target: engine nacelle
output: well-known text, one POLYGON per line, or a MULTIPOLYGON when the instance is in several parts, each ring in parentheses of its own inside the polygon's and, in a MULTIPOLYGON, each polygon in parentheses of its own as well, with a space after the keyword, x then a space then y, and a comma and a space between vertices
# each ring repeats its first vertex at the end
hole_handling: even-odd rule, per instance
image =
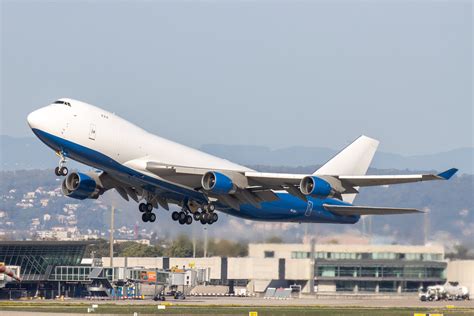
POLYGON ((62 184, 61 188, 63 195, 68 197, 77 199, 81 200, 89 198, 96 199, 98 198, 102 191, 102 188, 98 186, 96 181, 94 178, 96 174, 88 174, 77 172, 72 172, 65 178, 62 184))
POLYGON ((210 171, 203 175, 201 182, 203 189, 211 193, 216 194, 225 194, 234 193, 236 190, 236 186, 231 179, 227 176, 218 172, 210 171))
POLYGON ((306 176, 301 180, 300 185, 300 189, 301 193, 305 195, 309 195, 319 197, 326 197, 330 195, 332 191, 331 185, 325 180, 315 176, 306 176))

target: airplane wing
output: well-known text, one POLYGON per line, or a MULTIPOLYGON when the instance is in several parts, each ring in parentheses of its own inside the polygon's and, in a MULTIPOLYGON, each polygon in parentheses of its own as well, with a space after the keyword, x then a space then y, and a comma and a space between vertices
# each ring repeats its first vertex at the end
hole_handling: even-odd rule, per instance
POLYGON ((373 175, 351 176, 337 176, 337 178, 343 182, 344 186, 356 186, 360 187, 371 186, 386 185, 407 183, 414 182, 436 180, 447 180, 451 178, 459 169, 453 168, 438 174, 424 174, 402 175, 373 175))
MULTIPOLYGON (((300 184, 303 178, 310 176, 318 177, 330 184, 334 197, 342 199, 341 194, 347 194, 358 193, 358 187, 396 184, 434 180, 446 180, 450 178, 457 172, 455 168, 436 174, 392 175, 360 175, 356 176, 348 175, 316 175, 272 173, 249 171, 210 170, 208 169, 168 165, 159 162, 147 160, 145 157, 138 160, 127 162, 128 166, 143 170, 168 181, 187 187, 192 190, 204 192, 202 186, 202 178, 208 172, 221 172, 233 179, 239 179, 240 184, 236 190, 228 194, 214 194, 206 192, 207 196, 217 199, 235 209, 240 209, 240 204, 250 203, 256 207, 260 207, 260 203, 267 201, 273 201, 279 199, 274 190, 285 190, 292 195, 307 202, 307 196, 300 191, 300 184)), ((387 208, 384 212, 391 212, 387 208)))
POLYGON ((397 214, 420 213, 424 213, 416 209, 410 208, 395 208, 383 207, 361 206, 355 206, 335 205, 323 204, 323 207, 327 210, 342 216, 355 215, 392 215, 397 214))

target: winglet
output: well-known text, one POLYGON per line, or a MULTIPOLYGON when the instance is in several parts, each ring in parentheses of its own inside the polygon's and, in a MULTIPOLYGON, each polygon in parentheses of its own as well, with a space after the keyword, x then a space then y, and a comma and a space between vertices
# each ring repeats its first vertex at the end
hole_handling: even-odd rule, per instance
POLYGON ((450 179, 458 170, 457 168, 452 168, 450 169, 436 175, 446 180, 450 179))

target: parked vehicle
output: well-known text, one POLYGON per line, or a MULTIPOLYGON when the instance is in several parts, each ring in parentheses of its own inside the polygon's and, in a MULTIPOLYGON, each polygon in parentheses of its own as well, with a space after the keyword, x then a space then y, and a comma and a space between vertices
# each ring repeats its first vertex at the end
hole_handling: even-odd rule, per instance
POLYGON ((460 286, 458 282, 448 282, 443 285, 439 285, 429 286, 426 289, 420 288, 419 297, 421 301, 427 301, 450 300, 470 300, 469 292, 468 288, 464 286, 460 286))

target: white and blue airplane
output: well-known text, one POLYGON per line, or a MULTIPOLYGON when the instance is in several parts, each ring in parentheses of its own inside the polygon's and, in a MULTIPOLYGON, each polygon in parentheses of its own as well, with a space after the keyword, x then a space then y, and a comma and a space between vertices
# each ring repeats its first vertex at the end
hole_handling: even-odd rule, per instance
POLYGON ((311 175, 298 174, 263 173, 156 136, 112 113, 89 104, 69 98, 62 98, 31 113, 27 117, 28 124, 39 139, 56 152, 60 159, 55 171, 57 176, 67 176, 62 183, 62 191, 65 196, 77 199, 96 199, 107 190, 114 189, 127 201, 131 198, 137 202, 144 222, 155 222, 156 216, 152 211, 160 207, 169 211, 169 204, 178 204, 182 210, 172 212, 172 219, 182 224, 190 224, 195 220, 207 225, 218 221, 218 215, 215 210, 246 219, 265 221, 312 223, 356 223, 362 215, 381 215, 414 213, 419 211, 412 208, 395 208, 364 206, 356 206, 352 204, 361 187, 405 183, 432 180, 447 180, 457 172, 455 168, 436 174, 390 175, 365 175, 380 142, 366 136, 360 136, 311 175), (71 159, 100 170, 95 172, 67 172, 66 159, 71 159))

